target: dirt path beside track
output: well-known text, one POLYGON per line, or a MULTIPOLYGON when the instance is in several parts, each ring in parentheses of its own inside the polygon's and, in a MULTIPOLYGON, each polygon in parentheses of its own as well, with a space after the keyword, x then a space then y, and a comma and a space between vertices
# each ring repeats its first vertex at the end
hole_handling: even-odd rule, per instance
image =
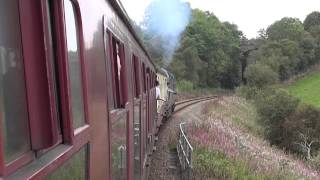
POLYGON ((178 112, 173 114, 173 115, 161 128, 159 134, 158 140, 156 143, 156 151, 153 153, 150 168, 149 176, 148 180, 181 180, 181 169, 179 165, 179 160, 177 156, 175 147, 177 143, 177 137, 179 130, 178 126, 182 122, 192 121, 194 119, 199 119, 201 115, 201 110, 203 103, 210 101, 215 101, 213 100, 209 100, 207 101, 201 102, 192 105, 178 112))

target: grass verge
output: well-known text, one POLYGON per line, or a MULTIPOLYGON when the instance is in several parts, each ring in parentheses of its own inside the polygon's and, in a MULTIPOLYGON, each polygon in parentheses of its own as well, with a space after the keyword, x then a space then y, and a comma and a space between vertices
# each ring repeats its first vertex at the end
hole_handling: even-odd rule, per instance
POLYGON ((317 107, 320 107, 320 98, 319 94, 320 90, 320 72, 318 71, 319 72, 314 72, 309 75, 302 78, 294 82, 288 86, 288 89, 291 94, 299 98, 303 101, 309 104, 313 105, 317 107))
POLYGON ((220 102, 219 104, 215 104, 214 107, 211 107, 211 113, 213 113, 222 117, 230 120, 241 127, 257 136, 262 137, 263 135, 263 128, 257 122, 257 113, 255 108, 253 104, 247 101, 246 99, 235 96, 227 96, 229 97, 224 97, 220 102))
POLYGON ((288 173, 282 172, 271 174, 264 174, 259 172, 254 168, 247 162, 237 159, 233 159, 226 156, 223 152, 216 150, 203 147, 199 147, 194 150, 193 156, 193 168, 194 176, 198 179, 210 179, 215 178, 223 180, 266 180, 273 180, 278 179, 284 180, 295 179, 292 175, 288 173))

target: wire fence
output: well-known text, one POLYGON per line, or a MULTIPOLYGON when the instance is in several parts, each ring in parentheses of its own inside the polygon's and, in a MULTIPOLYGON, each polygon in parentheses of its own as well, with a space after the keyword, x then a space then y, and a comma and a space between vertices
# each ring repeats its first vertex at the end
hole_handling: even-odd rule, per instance
POLYGON ((179 126, 179 138, 177 146, 177 151, 180 162, 182 173, 182 179, 186 180, 190 180, 192 176, 192 156, 193 148, 187 137, 185 129, 185 123, 181 123, 179 126))

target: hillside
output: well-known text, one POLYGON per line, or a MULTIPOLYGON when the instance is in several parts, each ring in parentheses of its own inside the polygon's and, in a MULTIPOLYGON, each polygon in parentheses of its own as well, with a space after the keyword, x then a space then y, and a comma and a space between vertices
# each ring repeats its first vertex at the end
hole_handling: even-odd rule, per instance
POLYGON ((299 98, 303 101, 309 104, 314 105, 317 107, 320 107, 320 72, 315 72, 302 78, 291 84, 288 88, 289 92, 293 95, 299 98))
POLYGON ((203 105, 202 112, 202 116, 197 120, 193 119, 189 128, 189 136, 195 149, 193 158, 194 176, 200 179, 238 179, 242 180, 249 179, 255 180, 292 179, 315 179, 319 177, 318 172, 310 167, 301 160, 293 156, 287 154, 283 151, 275 147, 270 146, 269 142, 260 137, 261 131, 261 127, 255 123, 255 118, 256 114, 252 105, 244 99, 234 96, 224 96, 215 101, 203 105))

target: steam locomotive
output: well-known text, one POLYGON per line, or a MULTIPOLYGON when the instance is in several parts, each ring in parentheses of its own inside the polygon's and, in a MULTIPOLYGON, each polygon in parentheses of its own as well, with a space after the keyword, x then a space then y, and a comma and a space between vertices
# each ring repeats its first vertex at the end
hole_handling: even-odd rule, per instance
POLYGON ((7 179, 60 179, 125 180, 135 180, 146 179, 154 144, 155 136, 164 120, 170 116, 174 109, 175 95, 175 80, 173 75, 163 68, 156 68, 135 32, 124 9, 118 0, 2 0, 0 4, 0 116, 0 178, 7 179), (156 79, 160 84, 160 98, 156 99, 156 79))

